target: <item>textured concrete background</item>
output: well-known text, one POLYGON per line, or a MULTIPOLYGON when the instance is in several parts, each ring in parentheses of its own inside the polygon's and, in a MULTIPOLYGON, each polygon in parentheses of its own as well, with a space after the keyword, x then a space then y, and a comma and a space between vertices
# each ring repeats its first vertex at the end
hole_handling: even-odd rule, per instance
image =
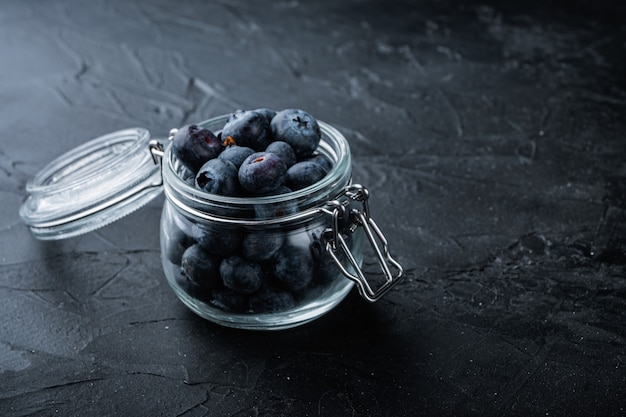
POLYGON ((259 416, 624 415, 626 407, 626 9, 608 1, 300 1, 29 1, 0 0, 0 315, 0 416, 191 416, 214 415, 259 416), (373 214, 390 240, 392 251, 408 271, 406 280, 377 304, 367 304, 354 293, 330 314, 304 327, 276 333, 243 332, 218 327, 191 314, 168 288, 160 266, 158 232, 162 197, 121 221, 78 238, 53 243, 36 241, 17 216, 27 181, 51 159, 93 137, 126 127, 143 126, 161 138, 172 128, 247 107, 302 108, 340 129, 351 143, 355 180, 371 188, 373 214))

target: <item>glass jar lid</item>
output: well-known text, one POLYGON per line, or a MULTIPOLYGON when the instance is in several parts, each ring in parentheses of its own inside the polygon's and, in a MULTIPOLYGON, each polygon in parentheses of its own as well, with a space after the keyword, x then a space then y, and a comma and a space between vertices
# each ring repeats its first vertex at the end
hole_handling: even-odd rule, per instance
POLYGON ((27 183, 26 190, 29 195, 21 206, 19 212, 21 218, 37 238, 45 240, 61 239, 83 234, 104 226, 132 212, 146 204, 162 192, 162 181, 160 165, 154 162, 150 148, 150 133, 144 128, 129 128, 104 135, 91 140, 75 148, 55 159, 46 166, 27 183))

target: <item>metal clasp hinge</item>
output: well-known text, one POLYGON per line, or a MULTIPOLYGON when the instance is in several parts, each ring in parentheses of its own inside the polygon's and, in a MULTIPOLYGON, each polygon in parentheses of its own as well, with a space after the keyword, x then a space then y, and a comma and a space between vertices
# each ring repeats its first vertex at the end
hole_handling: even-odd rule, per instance
POLYGON ((403 267, 390 255, 388 242, 381 230, 370 216, 368 203, 369 191, 361 185, 355 184, 345 188, 342 194, 328 204, 328 208, 323 211, 331 215, 332 220, 331 227, 324 231, 325 249, 345 276, 355 282, 361 296, 369 302, 375 302, 383 296, 404 277, 403 267), (373 289, 363 272, 357 260, 352 253, 346 241, 347 233, 355 233, 358 228, 362 228, 374 252, 386 281, 376 289, 373 289), (344 204, 339 200, 343 195, 347 196, 350 200, 362 202, 362 210, 354 209, 348 210, 348 204, 344 204), (342 228, 340 220, 345 219, 348 215, 352 223, 347 227, 342 228), (339 255, 343 254, 348 262, 349 267, 344 266, 339 255))
POLYGON ((153 161, 155 165, 158 164, 164 155, 164 148, 162 144, 158 141, 154 139, 152 139, 149 143, 149 151, 153 161))
MULTIPOLYGON (((153 161, 155 165, 159 163, 162 159, 165 153, 163 143, 155 139, 151 139, 149 143, 149 151, 151 155, 153 161)), ((178 130, 177 128, 174 128, 169 131, 168 141, 172 141, 174 136, 178 130)))

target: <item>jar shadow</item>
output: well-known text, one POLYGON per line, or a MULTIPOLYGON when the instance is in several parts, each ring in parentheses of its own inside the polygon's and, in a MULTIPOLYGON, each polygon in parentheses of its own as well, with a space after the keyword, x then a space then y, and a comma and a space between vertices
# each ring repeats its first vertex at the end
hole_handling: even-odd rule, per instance
POLYGON ((247 373, 268 374, 271 378, 289 367, 294 375, 303 378, 305 373, 309 376, 314 369, 331 369, 335 361, 349 362, 355 360, 362 362, 372 356, 372 350, 384 351, 389 349, 388 341, 390 336, 389 320, 384 306, 365 302, 354 290, 339 305, 325 315, 313 321, 295 328, 271 331, 251 331, 223 327, 205 320, 189 311, 187 332, 193 333, 196 340, 194 344, 199 350, 192 354, 197 358, 206 357, 210 360, 193 369, 188 368, 188 378, 185 382, 191 384, 206 382, 209 375, 216 375, 215 367, 222 368, 221 374, 235 376, 237 368, 245 369, 247 373))
POLYGON ((297 338, 307 334, 316 337, 343 337, 357 334, 361 332, 371 332, 376 330, 378 321, 382 323, 382 319, 376 315, 378 310, 375 304, 365 302, 354 288, 339 304, 324 315, 304 324, 292 328, 273 330, 244 330, 217 325, 196 315, 190 311, 191 320, 195 326, 209 330, 219 329, 235 338, 245 338, 262 340, 268 339, 273 345, 277 339, 284 339, 297 338))

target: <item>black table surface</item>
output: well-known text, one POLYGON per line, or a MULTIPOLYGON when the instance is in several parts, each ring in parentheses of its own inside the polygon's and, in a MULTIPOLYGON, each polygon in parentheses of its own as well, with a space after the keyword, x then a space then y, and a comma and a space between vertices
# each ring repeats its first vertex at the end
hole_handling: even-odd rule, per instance
MULTIPOLYGON (((0 210, 0 416, 292 416, 395 416, 436 415, 555 416, 626 415, 626 8, 607 1, 314 1, 73 1, 15 1, 0 1, 0 210), (53 242, 36 240, 18 216, 28 180, 52 159, 96 136, 137 125, 162 138, 173 128, 244 108, 301 108, 340 129, 351 145, 354 181, 370 188, 372 215, 388 238, 391 251, 404 267, 407 277, 378 303, 365 302, 354 290, 335 310, 304 326, 277 332, 242 331, 221 327, 196 316, 177 299, 165 280, 160 260, 159 222, 164 196, 117 222, 81 236, 53 242)), ((374 271, 375 262, 368 258, 366 268, 374 271)))

